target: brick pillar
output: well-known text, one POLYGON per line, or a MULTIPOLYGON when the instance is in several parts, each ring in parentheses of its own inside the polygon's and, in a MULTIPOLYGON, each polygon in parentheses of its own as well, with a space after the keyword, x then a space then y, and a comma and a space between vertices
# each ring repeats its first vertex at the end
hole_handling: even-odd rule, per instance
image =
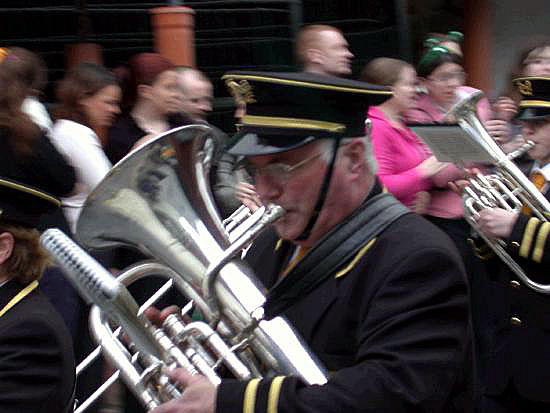
POLYGON ((492 21, 490 16, 491 8, 489 0, 465 0, 464 5, 465 16, 464 25, 464 63, 465 69, 468 74, 468 85, 482 90, 487 93, 494 87, 491 74, 492 40, 492 21))
POLYGON ((159 7, 150 10, 151 16, 151 21, 154 33, 154 39, 156 51, 177 65, 195 67, 194 15, 194 11, 191 8, 185 7, 159 7))
POLYGON ((93 43, 84 43, 67 44, 65 47, 65 67, 68 69, 80 63, 88 62, 89 63, 103 64, 102 48, 99 44, 93 43))

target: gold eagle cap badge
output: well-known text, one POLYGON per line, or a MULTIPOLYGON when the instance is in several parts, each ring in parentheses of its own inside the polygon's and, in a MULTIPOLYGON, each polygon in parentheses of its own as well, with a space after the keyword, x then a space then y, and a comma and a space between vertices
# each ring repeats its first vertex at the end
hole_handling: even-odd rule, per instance
POLYGON ((239 81, 231 80, 227 80, 226 84, 231 94, 237 102, 247 104, 256 102, 253 92, 252 87, 247 80, 244 79, 239 81))
POLYGON ((526 79, 527 80, 518 80, 516 83, 519 91, 522 95, 529 96, 533 95, 533 91, 531 81, 526 79))

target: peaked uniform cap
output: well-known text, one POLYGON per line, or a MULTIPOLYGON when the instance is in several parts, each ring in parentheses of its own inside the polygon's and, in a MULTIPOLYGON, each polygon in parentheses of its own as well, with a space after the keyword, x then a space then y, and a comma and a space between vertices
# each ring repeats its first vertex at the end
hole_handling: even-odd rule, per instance
POLYGON ((0 177, 0 220, 30 227, 35 227, 43 214, 50 212, 60 207, 61 203, 59 199, 52 195, 34 187, 20 183, 16 181, 0 177))
POLYGON ((291 150, 321 138, 334 138, 364 136, 367 106, 380 104, 392 95, 389 88, 336 77, 303 72, 295 73, 255 72, 230 72, 222 77, 237 102, 246 104, 246 112, 239 127, 239 132, 233 137, 228 146, 229 153, 240 155, 264 155, 291 150))
POLYGON ((514 85, 521 95, 521 100, 519 104, 519 111, 517 117, 520 120, 539 119, 550 115, 550 78, 540 77, 522 77, 513 80, 514 85))

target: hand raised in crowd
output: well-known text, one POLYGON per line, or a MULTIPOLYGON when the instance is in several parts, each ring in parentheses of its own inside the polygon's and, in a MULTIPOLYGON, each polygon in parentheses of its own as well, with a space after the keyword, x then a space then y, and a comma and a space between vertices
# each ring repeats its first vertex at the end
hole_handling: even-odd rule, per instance
POLYGON ((511 139, 511 130, 509 122, 505 120, 495 119, 484 122, 485 129, 498 144, 501 145, 507 142, 511 139))
POLYGON ((511 121, 517 112, 518 108, 514 100, 507 96, 500 96, 497 100, 493 105, 493 109, 496 119, 502 120, 507 122, 511 121))
POLYGON ((211 383, 202 375, 192 375, 183 368, 179 368, 168 372, 167 373, 172 382, 176 384, 180 388, 184 389, 181 397, 170 401, 152 410, 151 413, 214 413, 216 404, 216 386, 211 383))
POLYGON ((481 231, 488 236, 494 238, 506 238, 510 236, 513 227, 518 217, 519 213, 498 208, 487 208, 479 211, 480 217, 476 220, 481 231))
POLYGON ((256 191, 254 185, 244 182, 239 182, 235 187, 235 195, 252 213, 262 206, 262 203, 259 196, 256 191))
POLYGON ((447 166, 449 164, 442 162, 438 161, 435 156, 432 155, 417 166, 419 172, 422 176, 427 178, 435 175, 447 166))

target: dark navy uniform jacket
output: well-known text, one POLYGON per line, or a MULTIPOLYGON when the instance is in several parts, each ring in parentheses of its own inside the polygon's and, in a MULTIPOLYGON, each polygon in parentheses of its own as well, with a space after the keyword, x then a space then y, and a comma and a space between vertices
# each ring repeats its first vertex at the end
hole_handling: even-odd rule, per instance
MULTIPOLYGON (((406 214, 395 221, 373 241, 367 243, 349 262, 344 262, 335 274, 288 309, 284 314, 304 338, 313 351, 331 372, 328 384, 321 386, 306 386, 293 376, 243 382, 224 380, 218 388, 217 412, 437 412, 470 411, 472 373, 467 282, 460 257, 450 239, 438 229, 416 214, 406 214)), ((267 287, 271 287, 288 260, 289 243, 279 243, 273 232, 262 235, 249 252, 250 261, 258 276, 267 287)))
MULTIPOLYGON (((61 413, 73 411, 73 390, 75 382, 75 365, 71 338, 62 319, 39 289, 35 289, 0 317, 0 413, 61 413)), ((5 307, 7 303, 25 287, 11 280, 0 288, 0 309, 5 307)))
MULTIPOLYGON (((488 262, 491 279, 491 305, 486 309, 490 311, 492 346, 489 356, 489 366, 485 380, 487 393, 495 395, 502 393, 512 380, 519 393, 528 399, 550 403, 550 296, 538 293, 525 286, 515 274, 496 257, 488 262)), ((528 215, 521 214, 515 224, 509 238, 505 240, 507 251, 533 281, 544 284, 550 284, 550 224, 528 215)), ((550 200, 550 190, 546 190, 545 197, 550 200)))

